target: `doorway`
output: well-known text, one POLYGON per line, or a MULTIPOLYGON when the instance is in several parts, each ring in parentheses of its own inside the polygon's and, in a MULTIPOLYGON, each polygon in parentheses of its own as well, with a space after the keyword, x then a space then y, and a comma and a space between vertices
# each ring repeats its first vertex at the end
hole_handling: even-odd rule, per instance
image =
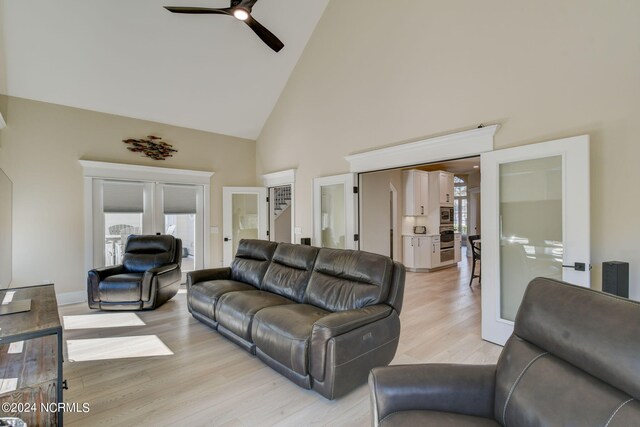
POLYGON ((389 256, 416 271, 430 271, 455 264, 439 262, 445 250, 444 258, 449 260, 465 258, 468 233, 480 234, 480 224, 476 217, 471 218, 471 211, 475 214, 480 211, 480 156, 474 156, 469 158, 452 160, 392 169, 360 173, 359 178, 359 222, 360 246, 362 250, 389 256), (438 192, 441 185, 452 187, 443 193, 443 199, 436 195, 431 202, 436 208, 429 207, 425 201, 416 206, 415 192, 422 192, 426 201, 428 194, 438 192), (416 263, 408 259, 405 250, 411 251, 412 247, 421 252, 418 256, 425 262, 416 263), (447 230, 454 234, 445 237, 446 242, 441 243, 437 238, 426 242, 427 238, 439 235, 447 230), (453 213, 444 223, 440 216, 440 207, 453 213), (414 172, 420 181, 407 181, 414 172), (416 188, 419 182, 424 187, 421 191, 416 188), (472 188, 477 197, 470 198, 472 188), (430 253, 426 254, 429 246, 430 253))
MULTIPOLYGON (((486 266, 485 290, 482 294, 482 338, 502 345, 513 329, 513 322, 504 316, 504 303, 507 293, 515 287, 501 273, 503 265, 510 265, 502 253, 503 244, 512 240, 523 247, 518 258, 527 263, 551 256, 561 271, 563 280, 583 286, 589 286, 590 223, 589 212, 589 136, 585 135, 501 150, 493 150, 493 137, 499 126, 495 125, 485 127, 481 125, 476 129, 358 154, 346 157, 352 172, 364 173, 385 168, 390 169, 432 160, 441 161, 463 155, 481 155, 481 169, 484 176, 482 186, 483 198, 482 227, 484 231, 482 242, 482 261, 486 266), (514 190, 510 196, 518 203, 526 199, 536 208, 561 194, 562 208, 555 221, 561 221, 562 240, 537 236, 533 242, 528 238, 520 239, 519 235, 504 235, 502 211, 508 207, 503 202, 509 182, 520 182, 510 176, 533 174, 536 179, 523 181, 523 191, 514 190), (560 158, 560 167, 552 166, 546 169, 550 172, 545 175, 545 167, 527 169, 532 164, 550 157, 560 158), (511 171, 509 162, 525 164, 523 171, 511 171), (562 178, 553 182, 558 175, 562 178)), ((414 197, 410 211, 416 215, 423 207, 414 197)), ((518 297, 509 300, 509 309, 515 312, 520 303, 518 297)), ((426 250, 418 241, 418 259, 424 259, 426 250)), ((416 180, 413 187, 420 188, 420 183, 416 180)), ((431 250, 436 251, 435 242, 431 250)))
POLYGON ((270 241, 292 243, 292 232, 293 216, 292 201, 292 184, 282 185, 283 186, 269 187, 268 190, 269 194, 268 198, 269 208, 269 231, 268 233, 270 241))

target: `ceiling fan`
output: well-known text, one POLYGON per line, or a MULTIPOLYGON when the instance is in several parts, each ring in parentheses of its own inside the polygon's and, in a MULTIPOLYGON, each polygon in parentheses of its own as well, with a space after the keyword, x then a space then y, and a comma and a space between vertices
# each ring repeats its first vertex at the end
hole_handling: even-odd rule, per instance
POLYGON ((190 14, 220 14, 233 16, 239 20, 244 22, 274 51, 279 52, 285 45, 273 34, 251 16, 251 11, 254 5, 259 0, 231 0, 230 7, 226 8, 181 7, 175 6, 167 6, 164 8, 173 13, 190 14))

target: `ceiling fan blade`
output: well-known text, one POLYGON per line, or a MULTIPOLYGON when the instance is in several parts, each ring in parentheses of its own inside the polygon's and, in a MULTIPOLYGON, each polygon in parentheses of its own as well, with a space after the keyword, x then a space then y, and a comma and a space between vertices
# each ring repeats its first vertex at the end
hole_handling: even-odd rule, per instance
POLYGON ((276 52, 279 52, 285 45, 272 33, 263 26, 250 15, 247 20, 244 21, 267 45, 276 52))
POLYGON ((173 13, 190 14, 219 14, 232 15, 232 8, 214 8, 192 7, 184 7, 168 6, 164 8, 173 13))

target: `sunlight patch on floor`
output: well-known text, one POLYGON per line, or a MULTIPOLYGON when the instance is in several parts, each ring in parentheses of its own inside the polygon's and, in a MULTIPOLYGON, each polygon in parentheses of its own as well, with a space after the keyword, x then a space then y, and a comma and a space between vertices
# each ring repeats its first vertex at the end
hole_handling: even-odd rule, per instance
POLYGON ((106 328, 115 327, 144 326, 145 324, 135 313, 105 313, 103 314, 75 315, 67 316, 63 316, 64 330, 81 329, 106 328))
POLYGON ((72 362, 99 360, 117 359, 139 357, 162 356, 171 355, 175 354, 155 335, 149 335, 145 336, 138 336, 86 339, 67 340, 68 360, 72 362))
POLYGON ((3 378, 5 379, 0 379, 0 394, 11 392, 16 390, 17 386, 18 378, 3 378))

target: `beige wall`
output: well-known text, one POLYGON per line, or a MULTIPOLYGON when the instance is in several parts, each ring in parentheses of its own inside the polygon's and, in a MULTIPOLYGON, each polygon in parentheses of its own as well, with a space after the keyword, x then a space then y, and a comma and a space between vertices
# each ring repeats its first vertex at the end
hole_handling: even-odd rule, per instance
POLYGON ((344 155, 473 127, 481 123, 501 123, 494 142, 497 149, 587 133, 591 136, 592 256, 594 285, 599 288, 602 260, 631 261, 632 296, 640 299, 640 253, 637 249, 640 227, 635 219, 640 200, 632 189, 639 180, 640 136, 640 2, 633 0, 582 0, 519 2, 504 0, 442 2, 433 0, 404 0, 392 3, 380 0, 332 0, 327 9, 257 142, 257 173, 264 173, 297 167, 296 225, 302 228, 302 235, 312 235, 312 178, 349 171, 344 155))
MULTIPOLYGON (((13 286, 39 283, 46 279, 54 280, 58 292, 79 291, 85 289, 86 273, 84 265, 83 206, 83 177, 79 159, 209 171, 215 172, 211 182, 211 226, 222 226, 222 185, 250 186, 255 184, 255 142, 204 132, 22 99, 0 96, 0 110, 9 126, 0 132, 0 166, 13 181, 14 203, 13 286), (154 134, 173 144, 178 151, 175 156, 164 161, 156 161, 128 151, 121 140, 130 137, 137 138, 154 134)), ((212 236, 212 265, 219 265, 222 259, 222 242, 219 234, 212 236)))

